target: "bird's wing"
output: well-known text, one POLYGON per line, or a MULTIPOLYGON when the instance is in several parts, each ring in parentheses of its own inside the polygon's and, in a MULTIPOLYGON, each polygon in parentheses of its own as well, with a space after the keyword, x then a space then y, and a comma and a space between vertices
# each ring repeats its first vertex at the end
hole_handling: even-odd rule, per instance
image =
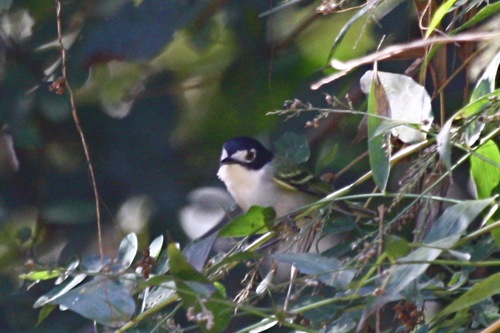
POLYGON ((332 189, 329 185, 320 180, 307 170, 295 164, 289 163, 282 161, 275 161, 275 166, 274 181, 280 186, 289 190, 294 190, 322 197, 330 193, 332 189))

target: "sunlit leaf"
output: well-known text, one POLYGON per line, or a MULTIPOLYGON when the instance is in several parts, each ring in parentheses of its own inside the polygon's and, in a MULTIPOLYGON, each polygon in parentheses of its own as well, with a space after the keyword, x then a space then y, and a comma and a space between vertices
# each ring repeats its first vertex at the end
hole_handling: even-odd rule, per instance
POLYGON ((163 276, 157 276, 154 283, 157 286, 152 288, 145 294, 142 309, 142 311, 152 308, 169 300, 178 299, 176 290, 177 290, 175 282, 171 280, 171 276, 163 279, 163 276), (164 280, 164 282, 156 283, 160 280, 164 280))
POLYGON ((64 283, 59 285, 47 293, 37 299, 37 300, 32 307, 36 308, 43 306, 50 302, 51 302, 60 297, 74 288, 79 284, 86 278, 87 274, 79 274, 74 277, 70 280, 68 280, 64 283))
POLYGON ((448 284, 449 289, 447 290, 452 291, 456 290, 461 287, 468 281, 468 276, 461 271, 453 274, 453 275, 450 279, 449 283, 448 284))
POLYGON ((478 198, 488 198, 496 193, 493 193, 494 189, 498 189, 500 182, 500 151, 498 145, 493 140, 489 140, 478 148, 475 152, 475 154, 470 157, 470 171, 476 187, 478 198))
POLYGON ((80 260, 74 260, 76 261, 71 262, 64 271, 58 278, 55 283, 57 285, 61 283, 66 280, 69 276, 71 276, 76 269, 80 264, 80 260))
POLYGON ((500 273, 497 273, 477 283, 459 298, 455 300, 445 308, 437 314, 434 320, 436 320, 442 317, 465 308, 467 308, 474 304, 481 302, 487 298, 500 293, 500 273))
POLYGON ((441 129, 437 137, 437 149, 440 159, 447 169, 447 170, 451 170, 451 148, 452 148, 450 136, 451 129, 453 118, 450 118, 441 129))
POLYGON ((306 162, 310 156, 310 148, 306 138, 302 135, 298 135, 291 132, 287 132, 281 137, 276 141, 274 145, 278 156, 288 161, 298 164, 306 162))
POLYGON ((263 293, 268 290, 269 286, 271 286, 275 275, 275 272, 272 271, 274 270, 270 270, 265 276, 262 280, 257 286, 255 290, 256 294, 259 295, 263 293))
POLYGON ((273 315, 269 318, 265 318, 263 319, 259 322, 254 325, 250 326, 253 328, 249 329, 248 328, 243 331, 245 331, 249 333, 256 333, 265 332, 267 331, 278 324, 278 320, 275 320, 273 315))
POLYGON ((227 296, 227 291, 225 287, 222 283, 215 281, 213 284, 216 289, 220 295, 224 298, 228 297, 227 296))
MULTIPOLYGON (((425 88, 410 77, 405 75, 378 71, 378 77, 384 90, 390 106, 390 114, 386 115, 392 120, 385 120, 381 122, 373 136, 377 136, 390 129, 393 136, 405 143, 414 143, 422 141, 426 138, 426 132, 430 129, 433 119, 431 99, 425 88)), ((360 80, 362 91, 367 95, 370 91, 373 75, 373 71, 367 71, 360 80)))
POLYGON ((159 235, 161 236, 156 237, 151 243, 149 247, 149 254, 152 258, 157 259, 161 251, 163 244, 164 239, 163 235, 159 235))
POLYGON ((456 0, 447 0, 447 1, 440 5, 440 6, 435 12, 430 23, 425 35, 426 38, 430 36, 441 22, 442 22, 444 17, 449 11, 451 7, 455 4, 456 0))
POLYGON ((52 301, 51 304, 57 304, 77 313, 84 317, 110 327, 118 327, 123 325, 131 318, 135 311, 135 301, 128 289, 118 282, 109 278, 103 277, 97 277, 91 281, 80 286, 72 290, 52 301))
POLYGON ((219 237, 242 237, 251 235, 262 234, 271 230, 273 226, 273 220, 275 219, 276 215, 272 207, 266 207, 252 206, 248 211, 248 212, 234 219, 223 227, 219 233, 219 237))
POLYGON ((130 233, 121 241, 118 252, 116 258, 116 262, 122 265, 123 269, 127 269, 132 263, 137 253, 138 249, 138 242, 137 237, 135 233, 130 233))
POLYGON ((452 256, 461 261, 468 261, 471 259, 471 255, 470 253, 466 253, 454 250, 448 250, 447 252, 452 256))
POLYGON ((59 277, 64 271, 64 269, 60 268, 52 270, 33 271, 24 274, 20 274, 19 277, 21 279, 34 281, 45 280, 53 279, 59 277))

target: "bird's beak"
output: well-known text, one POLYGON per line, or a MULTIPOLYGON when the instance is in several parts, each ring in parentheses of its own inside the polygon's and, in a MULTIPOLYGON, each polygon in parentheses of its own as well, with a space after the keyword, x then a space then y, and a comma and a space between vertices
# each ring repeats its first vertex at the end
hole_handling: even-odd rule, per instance
POLYGON ((225 149, 223 149, 222 152, 220 160, 220 165, 224 165, 233 164, 237 162, 229 155, 225 149))
POLYGON ((222 165, 235 164, 236 162, 233 158, 229 157, 225 157, 220 160, 220 165, 222 165))

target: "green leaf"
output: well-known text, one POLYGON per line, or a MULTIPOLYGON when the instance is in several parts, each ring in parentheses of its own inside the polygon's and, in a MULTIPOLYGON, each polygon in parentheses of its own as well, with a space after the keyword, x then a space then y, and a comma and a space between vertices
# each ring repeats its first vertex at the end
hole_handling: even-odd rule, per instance
POLYGON ((310 148, 306 138, 302 135, 298 135, 290 132, 287 132, 276 141, 274 145, 278 156, 285 160, 296 164, 300 164, 305 162, 309 159, 310 155, 310 148))
POLYGON ((135 293, 141 292, 142 291, 147 288, 152 287, 159 286, 162 284, 173 280, 172 276, 168 275, 155 275, 157 276, 152 276, 146 280, 146 281, 139 284, 139 285, 134 292, 135 293))
POLYGON ((53 310, 57 308, 57 306, 55 305, 47 304, 45 305, 44 305, 40 311, 38 316, 37 325, 41 324, 53 311, 53 310))
POLYGON ((32 271, 28 273, 18 275, 20 279, 35 281, 50 280, 58 277, 66 270, 61 268, 57 268, 57 269, 48 270, 36 271, 32 271))
POLYGON ((500 151, 498 145, 493 140, 489 140, 481 146, 475 151, 475 154, 470 157, 470 172, 476 186, 478 198, 487 198, 499 193, 494 193, 494 189, 498 190, 498 186, 500 183, 500 151), (478 157, 480 156, 485 158, 478 157))
POLYGON ((79 314, 84 317, 110 327, 120 327, 130 320, 135 311, 135 301, 130 292, 123 284, 107 277, 96 277, 91 281, 80 286, 51 301, 51 304, 59 304, 79 314))
POLYGON ((170 269, 171 274, 176 278, 180 280, 187 281, 191 281, 203 283, 211 283, 204 275, 199 272, 192 266, 190 264, 186 258, 178 248, 176 244, 172 243, 168 245, 167 250, 169 259, 170 269))
MULTIPOLYGON (((403 290, 413 281, 422 275, 427 269, 432 261, 436 259, 442 252, 443 250, 452 247, 460 238, 459 234, 454 236, 451 236, 432 243, 433 248, 423 247, 417 249, 405 257, 398 259, 398 262, 402 263, 406 262, 410 262, 412 263, 395 266, 390 275, 386 287, 385 296, 394 296, 399 294, 403 290), (412 262, 425 262, 420 264, 412 262)), ((380 302, 385 302, 383 298, 380 302)))
POLYGON ((390 259, 395 260, 399 258, 409 254, 411 250, 410 246, 406 240, 400 237, 393 235, 388 235, 384 242, 385 253, 386 252, 390 259))
POLYGON ((328 60, 331 60, 334 55, 335 55, 337 48, 341 43, 349 31, 359 19, 360 19, 366 14, 373 16, 377 20, 383 18, 386 14, 390 12, 401 3, 405 0, 389 0, 387 1, 381 1, 368 2, 348 20, 346 24, 342 28, 339 32, 334 41, 332 45, 328 56, 328 60))
POLYGON ((211 321, 201 321, 197 323, 202 331, 212 333, 221 332, 226 328, 230 321, 232 316, 232 308, 224 302, 224 293, 221 285, 216 287, 203 275, 190 265, 186 258, 182 254, 175 244, 169 244, 167 250, 169 257, 170 267, 170 271, 175 278, 177 292, 181 298, 183 307, 187 310, 192 308, 198 314, 211 317, 211 321))
POLYGON ((390 167, 389 161, 390 157, 389 148, 389 142, 387 142, 385 134, 376 136, 372 135, 376 132, 382 121, 378 116, 386 117, 390 117, 391 110, 384 88, 381 83, 375 66, 368 99, 368 140, 370 166, 373 172, 373 178, 375 183, 383 193, 385 191, 387 183, 389 177, 390 167))
POLYGON ((345 269, 342 264, 338 259, 331 257, 327 257, 314 253, 276 253, 271 255, 272 258, 277 261, 295 266, 301 273, 315 276, 324 283, 330 286, 341 289, 347 289, 350 283, 354 277, 356 272, 355 270, 345 269))
POLYGON ((493 202, 494 198, 488 198, 490 199, 476 200, 466 200, 447 208, 440 218, 436 220, 431 229, 422 242, 428 244, 444 238, 450 236, 463 234, 472 221, 490 204, 493 202))
POLYGON ((433 16, 425 35, 425 38, 428 38, 442 21, 445 15, 449 12, 451 7, 455 4, 456 0, 449 0, 441 4, 441 5, 436 11, 433 16))
POLYGON ((242 237, 251 235, 262 234, 271 230, 273 226, 273 222, 276 216, 274 209, 271 207, 266 207, 252 206, 247 213, 236 218, 223 227, 219 233, 219 237, 242 237))
POLYGON ((320 170, 319 171, 323 170, 331 164, 338 156, 339 149, 339 145, 338 143, 331 146, 325 145, 321 148, 325 148, 321 151, 320 152, 320 156, 319 161, 317 164, 316 170, 320 170))
POLYGON ((498 72, 498 68, 500 63, 500 53, 498 53, 493 59, 490 63, 481 77, 478 81, 471 95, 470 100, 471 102, 476 100, 483 96, 493 92, 495 88, 495 80, 498 72))
POLYGON ((386 295, 396 295, 405 288, 413 281, 423 274, 433 261, 446 249, 450 249, 460 238, 470 224, 481 212, 485 208, 494 200, 493 199, 477 200, 464 201, 448 208, 442 215, 433 225, 423 242, 431 247, 421 247, 409 254, 403 258, 398 259, 399 263, 419 261, 425 262, 420 264, 416 263, 403 264, 395 267, 391 273, 386 288, 386 295))
MULTIPOLYGON (((331 303, 303 312, 303 316, 309 320, 313 326, 321 325, 321 323, 329 322, 333 318, 335 318, 338 310, 336 303, 331 303)), ((306 306, 314 305, 316 303, 321 303, 327 296, 325 292, 321 294, 312 294, 307 295, 305 294, 300 297, 297 304, 294 304, 295 307, 300 308, 306 306)), ((325 332, 331 332, 330 330, 325 332)))
POLYGON ((466 29, 475 25, 478 23, 483 21, 496 14, 500 11, 500 2, 494 2, 496 3, 491 3, 482 8, 479 12, 478 12, 468 21, 461 26, 454 30, 453 30, 452 34, 455 34, 466 29))
POLYGON ((481 281, 476 284, 459 298, 455 300, 435 316, 434 320, 469 307, 486 299, 492 296, 500 293, 500 273, 497 273, 481 281))
POLYGON ((496 105, 493 101, 497 101, 500 97, 500 89, 497 89, 491 93, 484 96, 472 102, 465 106, 454 115, 453 119, 461 118, 470 117, 486 111, 490 109, 494 112, 497 111, 498 101, 496 105))

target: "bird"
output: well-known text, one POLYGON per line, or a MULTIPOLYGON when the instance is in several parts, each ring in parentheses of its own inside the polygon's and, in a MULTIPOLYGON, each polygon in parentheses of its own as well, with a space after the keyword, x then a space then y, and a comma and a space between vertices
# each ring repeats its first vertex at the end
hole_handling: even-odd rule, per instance
MULTIPOLYGON (((228 191, 240 208, 245 212, 253 206, 273 207, 278 218, 287 216, 300 207, 311 204, 330 192, 328 186, 305 169, 281 157, 274 154, 258 141, 249 137, 237 137, 227 141, 223 144, 217 176, 225 184, 228 191)), ((321 238, 313 218, 312 223, 301 224, 297 220, 298 231, 295 235, 282 237, 281 242, 274 248, 274 252, 290 252, 295 253, 316 252, 333 245, 331 237, 321 238)), ((265 259, 263 269, 268 272, 263 280, 263 284, 269 276, 274 282, 284 282, 287 275, 289 280, 288 290, 283 309, 287 309, 292 291, 294 281, 298 273, 297 269, 293 265, 277 264, 265 259)))
POLYGON ((257 140, 249 137, 235 137, 224 143, 220 159, 220 166, 216 176, 225 184, 228 191, 240 208, 245 212, 253 206, 273 207, 278 217, 285 216, 300 207, 313 203, 330 192, 328 186, 305 169, 293 163, 275 155, 257 140))

